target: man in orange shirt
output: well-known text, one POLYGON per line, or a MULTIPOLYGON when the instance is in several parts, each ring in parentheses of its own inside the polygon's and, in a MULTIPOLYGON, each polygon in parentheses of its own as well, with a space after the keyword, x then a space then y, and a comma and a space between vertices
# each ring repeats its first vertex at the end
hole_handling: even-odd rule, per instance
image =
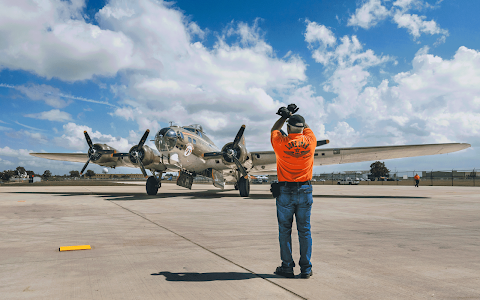
POLYGON ((311 262, 312 244, 310 221, 311 207, 313 202, 311 181, 316 143, 316 137, 300 115, 293 115, 285 108, 281 108, 278 113, 282 116, 274 125, 271 130, 271 142, 276 155, 278 181, 280 185, 280 193, 276 200, 280 250, 282 265, 276 269, 275 274, 289 278, 294 278, 293 269, 295 265, 292 257, 291 236, 292 222, 295 215, 297 226, 300 248, 300 258, 301 278, 308 278, 313 275, 311 262), (288 136, 284 136, 280 130, 288 118, 287 128, 288 136))
POLYGON ((414 177, 416 184, 415 182, 415 187, 419 187, 419 182, 420 178, 418 174, 417 173, 414 177))

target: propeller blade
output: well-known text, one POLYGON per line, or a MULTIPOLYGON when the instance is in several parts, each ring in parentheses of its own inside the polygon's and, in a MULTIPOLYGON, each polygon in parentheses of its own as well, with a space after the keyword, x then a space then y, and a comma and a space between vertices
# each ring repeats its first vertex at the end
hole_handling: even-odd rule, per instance
POLYGON ((242 137, 245 130, 246 125, 242 125, 237 134, 234 140, 233 144, 233 148, 236 148, 242 137))
POLYGON ((136 149, 140 149, 144 144, 149 134, 150 130, 148 129, 147 129, 141 139, 138 145, 138 148, 136 149))
POLYGON ((316 147, 318 147, 329 143, 329 140, 319 140, 321 141, 317 141, 316 147))
POLYGON ((93 144, 87 132, 88 131, 84 131, 84 133, 87 143, 90 149, 91 148, 93 147, 93 144))
POLYGON ((92 158, 89 158, 86 163, 82 169, 80 173, 81 176, 87 167, 91 159, 92 158))
POLYGON ((142 162, 138 156, 137 154, 136 157, 141 170, 145 178, 149 177, 148 176, 142 162))
POLYGON ((205 153, 204 152, 203 157, 215 157, 222 156, 223 154, 223 152, 207 152, 209 153, 205 153))
POLYGON ((237 166, 237 167, 242 175, 242 177, 247 178, 247 173, 245 169, 240 162, 235 156, 230 156, 232 157, 234 161, 237 166))

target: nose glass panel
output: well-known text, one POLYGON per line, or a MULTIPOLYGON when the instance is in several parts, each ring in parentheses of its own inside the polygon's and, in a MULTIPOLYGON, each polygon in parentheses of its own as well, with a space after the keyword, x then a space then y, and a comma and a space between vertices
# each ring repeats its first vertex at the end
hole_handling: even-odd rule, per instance
POLYGON ((176 133, 173 129, 169 128, 164 128, 159 131, 157 135, 158 143, 158 149, 161 151, 171 151, 175 146, 178 138, 176 133))

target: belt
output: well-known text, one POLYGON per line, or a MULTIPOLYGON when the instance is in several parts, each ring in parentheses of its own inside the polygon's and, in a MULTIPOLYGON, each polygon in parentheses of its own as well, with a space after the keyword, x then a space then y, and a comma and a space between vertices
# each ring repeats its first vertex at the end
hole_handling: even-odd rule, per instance
POLYGON ((307 181, 303 182, 280 182, 278 183, 282 186, 291 187, 299 187, 303 185, 311 185, 311 183, 310 181, 307 181))

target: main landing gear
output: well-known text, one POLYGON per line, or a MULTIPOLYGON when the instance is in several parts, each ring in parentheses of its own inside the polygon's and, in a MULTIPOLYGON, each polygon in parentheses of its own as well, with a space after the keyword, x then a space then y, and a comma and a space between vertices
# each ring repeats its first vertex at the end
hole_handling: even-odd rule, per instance
POLYGON ((247 179, 243 177, 240 177, 240 178, 236 184, 235 185, 235 189, 237 189, 237 186, 241 197, 247 197, 249 196, 250 188, 250 181, 247 179))
POLYGON ((161 186, 161 181, 155 176, 149 176, 146 183, 146 191, 148 195, 156 195, 158 192, 158 190, 161 186))

